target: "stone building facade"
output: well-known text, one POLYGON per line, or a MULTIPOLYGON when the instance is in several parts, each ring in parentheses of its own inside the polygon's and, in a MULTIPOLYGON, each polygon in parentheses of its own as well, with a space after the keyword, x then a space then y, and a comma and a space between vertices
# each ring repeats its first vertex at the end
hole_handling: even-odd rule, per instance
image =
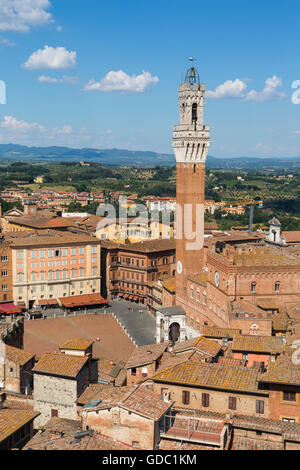
POLYGON ((49 230, 38 232, 22 232, 6 234, 6 239, 10 243, 13 272, 12 280, 13 284, 13 296, 15 304, 23 304, 28 308, 44 299, 54 299, 100 292, 100 244, 98 240, 87 235, 61 232, 49 230))
POLYGON ((123 298, 147 305, 151 301, 153 283, 157 281, 161 276, 171 276, 175 274, 175 242, 172 238, 171 240, 151 240, 143 242, 126 245, 118 245, 114 243, 105 241, 101 241, 102 259, 102 296, 109 298, 123 298))
POLYGON ((35 423, 36 428, 42 426, 53 417, 65 418, 77 420, 77 409, 76 400, 83 392, 89 383, 89 369, 88 365, 89 357, 81 356, 72 356, 65 354, 58 353, 52 354, 48 353, 43 355, 38 363, 33 370, 34 374, 34 410, 40 412, 40 414, 35 423))

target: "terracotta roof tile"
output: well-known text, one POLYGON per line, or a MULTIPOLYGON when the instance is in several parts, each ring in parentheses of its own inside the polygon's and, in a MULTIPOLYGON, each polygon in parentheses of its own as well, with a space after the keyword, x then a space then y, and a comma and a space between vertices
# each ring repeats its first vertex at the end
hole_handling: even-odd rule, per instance
POLYGON ((204 337, 205 336, 200 336, 200 337, 185 341, 177 343, 174 347, 174 351, 176 352, 192 349, 196 350, 204 354, 214 357, 220 352, 221 346, 215 341, 210 340, 204 337))
POLYGON ((32 412, 24 410, 10 409, 4 409, 0 411, 0 442, 10 436, 17 431, 26 424, 32 420, 40 414, 37 412, 32 412))
POLYGON ((28 362, 35 357, 35 355, 31 353, 8 345, 6 345, 6 357, 13 362, 21 366, 25 365, 28 362))
POLYGON ((237 329, 229 329, 213 327, 204 326, 203 329, 203 336, 207 337, 216 338, 222 339, 227 337, 228 334, 232 339, 235 335, 241 334, 241 330, 237 329))
POLYGON ((89 357, 84 356, 73 356, 64 354, 52 353, 45 353, 41 358, 35 367, 33 368, 33 372, 37 373, 41 373, 49 375, 54 375, 63 376, 71 378, 76 378, 78 374, 84 366, 89 359, 89 357))
POLYGON ((257 352, 273 354, 279 354, 283 349, 284 345, 281 337, 267 336, 243 335, 239 335, 234 337, 232 347, 232 351, 240 351, 257 352))
POLYGON ((155 382, 164 382, 176 384, 183 384, 192 386, 236 391, 240 391, 263 394, 267 393, 263 390, 259 390, 258 383, 258 371, 246 367, 230 366, 215 364, 201 363, 203 364, 186 361, 182 363, 157 373, 153 375, 152 380, 155 382))
POLYGON ((60 346, 59 350, 66 349, 83 351, 87 350, 90 346, 94 344, 94 341, 89 339, 76 337, 68 340, 60 346))
POLYGON ((150 364, 154 361, 158 359, 166 350, 168 346, 168 342, 164 342, 166 343, 155 344, 137 347, 133 352, 130 357, 126 364, 126 368, 138 367, 143 365, 150 364))
POLYGON ((279 356, 275 362, 269 362, 268 369, 266 373, 260 377, 262 382, 272 383, 287 384, 300 385, 300 368, 293 364, 290 358, 283 356, 279 356))

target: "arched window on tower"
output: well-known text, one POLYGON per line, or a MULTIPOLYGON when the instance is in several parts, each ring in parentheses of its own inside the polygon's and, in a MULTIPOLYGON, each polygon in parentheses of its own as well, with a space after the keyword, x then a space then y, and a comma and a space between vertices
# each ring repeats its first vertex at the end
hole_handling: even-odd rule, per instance
POLYGON ((255 294, 256 292, 256 283, 254 282, 252 282, 251 287, 251 292, 255 294))
POLYGON ((196 123, 197 121, 197 104, 195 103, 193 103, 192 108, 192 123, 196 123))
POLYGON ((275 292, 280 292, 280 283, 278 280, 275 284, 275 292))

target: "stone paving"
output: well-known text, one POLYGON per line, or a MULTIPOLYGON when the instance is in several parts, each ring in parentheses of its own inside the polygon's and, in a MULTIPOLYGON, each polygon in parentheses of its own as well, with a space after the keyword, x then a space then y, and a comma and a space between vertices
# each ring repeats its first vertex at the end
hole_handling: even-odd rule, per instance
POLYGON ((24 349, 33 353, 39 356, 46 352, 53 352, 58 349, 61 344, 72 337, 83 337, 95 340, 94 347, 94 356, 98 358, 103 358, 127 361, 135 346, 119 325, 113 316, 101 314, 102 315, 81 315, 67 317, 53 318, 25 321, 24 330, 24 349), (96 338, 100 339, 99 343, 96 338))

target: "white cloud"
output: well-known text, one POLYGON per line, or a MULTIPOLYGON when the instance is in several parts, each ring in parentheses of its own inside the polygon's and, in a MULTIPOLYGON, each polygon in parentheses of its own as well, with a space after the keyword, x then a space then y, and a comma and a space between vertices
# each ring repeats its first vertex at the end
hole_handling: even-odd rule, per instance
POLYGON ((23 66, 26 68, 31 70, 36 69, 61 69, 70 68, 76 65, 76 59, 77 53, 74 51, 69 51, 63 47, 58 47, 54 48, 46 45, 44 49, 40 49, 34 52, 23 66))
POLYGON ((0 38, 0 42, 3 46, 12 47, 16 46, 16 43, 13 41, 7 38, 0 38))
POLYGON ((42 83, 47 83, 51 84, 58 83, 64 83, 73 85, 77 83, 79 79, 79 77, 75 76, 69 76, 65 75, 60 78, 53 77, 42 75, 40 76, 39 76, 37 80, 42 83))
POLYGON ((206 96, 209 98, 213 98, 217 99, 224 98, 242 98, 246 95, 243 94, 247 87, 246 82, 240 79, 237 79, 233 81, 232 80, 228 80, 216 87, 215 91, 207 91, 206 96))
POLYGON ((295 134, 300 134, 300 130, 296 130, 292 132, 295 134))
POLYGON ((89 91, 96 90, 100 91, 107 92, 115 91, 123 93, 142 93, 150 89, 157 84, 159 80, 157 76, 152 77, 150 73, 146 71, 142 71, 141 75, 134 75, 130 76, 121 70, 117 71, 111 71, 107 73, 106 77, 97 82, 91 79, 85 87, 84 90, 89 91))
POLYGON ((259 151, 270 152, 271 150, 270 146, 266 144, 261 143, 257 143, 254 148, 254 150, 259 151))
POLYGON ((246 101, 255 101, 260 102, 283 98, 287 95, 283 92, 278 91, 278 87, 282 86, 282 79, 274 75, 270 78, 265 81, 265 86, 263 90, 259 92, 252 90, 248 92, 245 98, 246 101))
POLYGON ((261 102, 285 98, 285 93, 278 90, 278 87, 282 86, 282 79, 274 75, 270 78, 265 81, 265 86, 262 91, 258 91, 252 90, 248 92, 246 91, 248 79, 242 79, 228 80, 216 87, 215 91, 207 91, 206 96, 209 98, 219 99, 226 98, 234 98, 241 99, 245 101, 254 101, 261 102))
POLYGON ((30 130, 35 129, 40 131, 44 131, 45 129, 44 127, 35 122, 34 123, 30 123, 25 121, 19 120, 11 116, 5 116, 3 121, 0 121, 0 127, 9 131, 23 132, 27 132, 30 130))
POLYGON ((53 130, 53 134, 60 135, 70 135, 73 131, 73 130, 72 126, 68 125, 66 125, 61 128, 54 128, 53 130))
POLYGON ((40 26, 48 23, 53 22, 52 14, 47 11, 51 6, 50 0, 0 0, 0 30, 5 31, 18 31, 23 32, 29 31, 32 26, 40 26))

